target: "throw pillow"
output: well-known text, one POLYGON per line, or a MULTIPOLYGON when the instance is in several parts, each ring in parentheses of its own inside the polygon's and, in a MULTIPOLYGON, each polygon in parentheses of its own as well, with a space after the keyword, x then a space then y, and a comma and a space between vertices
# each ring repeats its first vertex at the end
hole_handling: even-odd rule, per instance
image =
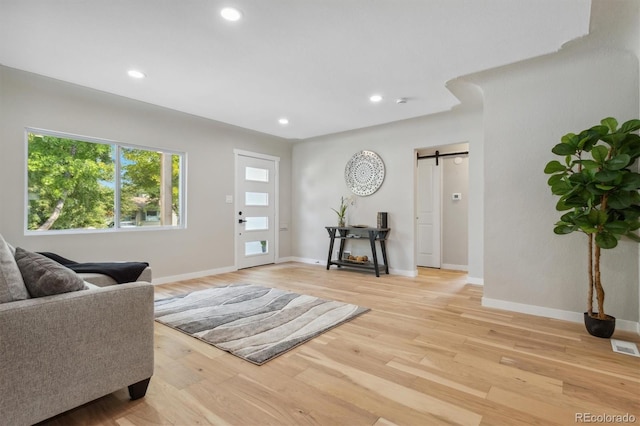
POLYGON ((69 292, 81 290, 85 289, 84 281, 73 271, 66 267, 42 255, 28 251, 18 247, 16 250, 15 258, 29 293, 33 297, 39 297, 69 292))
POLYGON ((28 299, 29 295, 26 288, 21 274, 10 248, 0 234, 0 303, 4 303, 14 301, 28 299))

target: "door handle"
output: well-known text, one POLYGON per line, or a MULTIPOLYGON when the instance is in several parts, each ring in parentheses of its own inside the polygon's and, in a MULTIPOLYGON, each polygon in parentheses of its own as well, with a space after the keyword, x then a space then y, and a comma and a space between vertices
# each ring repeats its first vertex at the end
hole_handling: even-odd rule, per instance
POLYGON ((247 222, 247 220, 241 219, 239 219, 238 222, 239 223, 241 224, 247 222))

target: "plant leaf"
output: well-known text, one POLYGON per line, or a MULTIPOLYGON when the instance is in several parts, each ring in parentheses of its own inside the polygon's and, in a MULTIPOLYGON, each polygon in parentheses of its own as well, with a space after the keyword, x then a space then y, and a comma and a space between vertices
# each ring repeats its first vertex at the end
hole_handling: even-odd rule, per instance
POLYGON ((594 147, 591 151, 592 157, 593 155, 594 160, 600 164, 604 163, 608 155, 609 151, 605 146, 599 145, 594 147))
POLYGON ((596 181, 603 183, 611 182, 615 180, 620 174, 619 172, 612 170, 604 170, 596 173, 594 177, 596 181))
POLYGON ((633 119, 626 122, 621 126, 620 131, 620 132, 625 133, 633 132, 634 131, 640 129, 640 120, 638 119, 633 119))
POLYGON ((551 190, 554 195, 566 195, 571 192, 574 188, 574 187, 564 180, 559 180, 551 185, 551 190))
POLYGON ((554 233, 559 235, 563 235, 568 234, 574 232, 577 228, 576 226, 568 225, 559 225, 554 228, 554 233))
POLYGON ((600 247, 604 249, 611 249, 617 246, 618 241, 614 234, 605 231, 596 235, 595 240, 596 244, 600 247))
POLYGON ((590 181, 589 177, 588 172, 587 170, 583 170, 582 172, 578 173, 574 173, 569 176, 568 180, 574 184, 584 184, 589 182, 590 181))
POLYGON ((583 168, 590 169, 596 168, 600 165, 598 163, 592 160, 577 160, 573 163, 577 164, 581 164, 583 168))
POLYGON ((615 186, 600 184, 596 184, 595 187, 603 191, 609 191, 615 188, 615 186))
POLYGON ((629 231, 629 226, 623 221, 616 221, 604 224, 604 229, 611 233, 618 235, 622 235, 628 233, 629 231))
POLYGON ((576 154, 577 150, 577 148, 567 143, 561 143, 556 145, 552 148, 552 152, 555 154, 563 156, 568 155, 572 155, 576 154))
POLYGON ((564 211, 572 209, 572 207, 571 206, 567 206, 564 199, 561 198, 557 203, 556 206, 556 210, 559 211, 564 211))
POLYGON ((599 210, 592 209, 589 213, 588 217, 589 223, 595 226, 603 225, 605 224, 607 220, 607 213, 599 210))
POLYGON ((559 173, 561 174, 556 174, 551 176, 548 180, 547 182, 549 186, 552 186, 566 177, 566 173, 559 173))
POLYGON ((632 205, 633 199, 629 191, 617 191, 609 194, 608 201, 608 206, 613 209, 617 209, 619 210, 624 209, 632 205))
POLYGON ((571 211, 571 212, 566 213, 561 216, 561 221, 557 223, 556 224, 556 225, 567 224, 573 224, 575 223, 575 219, 577 215, 582 214, 575 211, 571 211))
POLYGON ((617 129, 618 123, 616 119, 612 117, 609 117, 602 120, 601 119, 601 124, 608 127, 608 128, 611 132, 615 132, 617 129))
POLYGON ((627 173, 623 176, 620 189, 628 191, 632 191, 640 189, 640 174, 636 173, 627 173))
POLYGON ((566 167, 556 160, 553 160, 548 163, 545 168, 544 171, 545 174, 551 174, 563 171, 566 171, 566 167))
POLYGON ((629 232, 625 234, 625 236, 636 242, 640 243, 640 237, 639 235, 632 232, 629 232))
POLYGON ((613 157, 609 160, 605 161, 604 167, 609 170, 620 170, 626 167, 630 164, 631 158, 628 154, 620 154, 613 157))
POLYGON ((579 138, 576 134, 572 133, 568 133, 562 137, 560 141, 564 144, 567 144, 573 147, 577 147, 579 142, 579 138))
POLYGON ((600 139, 608 144, 613 147, 619 148, 621 144, 625 139, 627 135, 623 133, 613 133, 611 134, 605 135, 600 138, 600 139))

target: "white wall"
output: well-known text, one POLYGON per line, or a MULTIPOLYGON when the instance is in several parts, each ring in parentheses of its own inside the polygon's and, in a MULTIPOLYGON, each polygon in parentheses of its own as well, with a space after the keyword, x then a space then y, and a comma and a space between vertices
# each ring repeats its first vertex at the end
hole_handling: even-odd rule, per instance
POLYGON ((469 207, 469 157, 462 154, 460 164, 455 163, 455 157, 446 157, 441 159, 443 169, 442 192, 442 260, 443 268, 458 269, 465 270, 468 266, 468 229, 469 207), (460 200, 452 200, 452 193, 461 193, 462 197, 460 200))
MULTIPOLYGON (((555 210, 556 197, 551 195, 543 171, 545 164, 554 157, 549 150, 568 132, 577 132, 596 124, 604 117, 613 116, 622 121, 638 117, 638 59, 630 52, 607 49, 598 50, 567 49, 557 54, 485 73, 475 79, 484 92, 485 171, 485 299, 543 307, 560 311, 581 312, 585 310, 587 282, 587 244, 585 235, 558 236, 551 232, 560 215, 555 210)), ((608 313, 624 320, 638 322, 638 244, 623 240, 616 250, 603 252, 603 281, 607 295, 605 306, 608 313)))
MULTIPOLYGON (((387 245, 390 266, 393 272, 403 274, 415 274, 415 216, 414 193, 416 149, 468 141, 471 153, 469 161, 474 162, 473 149, 479 152, 482 141, 481 121, 482 117, 479 111, 457 111, 316 138, 297 143, 293 148, 292 171, 293 190, 292 201, 293 230, 292 251, 296 257, 325 263, 328 255, 328 235, 324 227, 336 224, 336 215, 330 208, 337 208, 341 196, 351 196, 344 179, 344 168, 351 156, 361 150, 372 150, 380 155, 385 164, 386 174, 385 181, 379 190, 371 196, 358 198, 356 204, 349 213, 350 223, 376 225, 376 212, 383 211, 389 212, 389 226, 392 230, 387 245)), ((482 277, 482 242, 472 241, 474 249, 470 253, 469 265, 470 275, 482 277)), ((481 168, 477 167, 475 183, 481 185, 482 177, 481 168)), ((475 227, 482 227, 482 222, 476 222, 477 215, 470 219, 475 227)))
MULTIPOLYGON (((235 213, 233 205, 225 203, 225 195, 234 195, 234 148, 263 153, 280 157, 280 218, 276 223, 290 223, 291 165, 291 142, 209 120, 0 66, 0 207, 0 232, 11 244, 31 250, 56 252, 68 258, 81 261, 137 260, 151 262, 155 279, 234 267, 234 229, 235 213), (24 171, 25 163, 24 130, 26 126, 187 152, 187 230, 146 231, 63 235, 24 236, 24 171)), ((291 256, 289 230, 280 232, 280 257, 291 256)))

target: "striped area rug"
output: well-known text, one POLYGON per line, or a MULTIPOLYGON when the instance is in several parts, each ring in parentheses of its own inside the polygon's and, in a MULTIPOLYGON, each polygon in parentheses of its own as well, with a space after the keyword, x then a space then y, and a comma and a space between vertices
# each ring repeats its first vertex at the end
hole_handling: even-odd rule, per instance
POLYGON ((155 320, 197 338, 255 364, 261 365, 272 359, 328 330, 352 319, 370 309, 355 305, 304 295, 282 290, 247 284, 235 284, 202 290, 170 298, 155 301, 155 320))

